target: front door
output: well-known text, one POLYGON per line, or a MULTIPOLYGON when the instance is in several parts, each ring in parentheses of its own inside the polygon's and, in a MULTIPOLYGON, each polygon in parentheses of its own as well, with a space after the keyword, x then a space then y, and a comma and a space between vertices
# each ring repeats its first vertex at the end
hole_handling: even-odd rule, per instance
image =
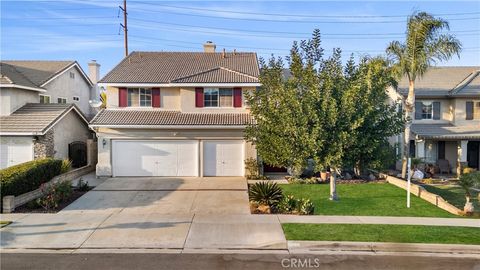
POLYGON ((478 170, 480 166, 479 165, 480 145, 480 141, 469 141, 467 145, 467 157, 468 167, 475 168, 478 170))

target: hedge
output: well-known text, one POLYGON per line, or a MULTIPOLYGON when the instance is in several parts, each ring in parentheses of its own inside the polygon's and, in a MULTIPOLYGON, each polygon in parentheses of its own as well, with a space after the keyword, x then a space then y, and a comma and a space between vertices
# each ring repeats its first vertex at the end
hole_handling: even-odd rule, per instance
POLYGON ((48 158, 43 159, 39 159, 27 162, 10 167, 0 170, 0 181, 1 197, 3 202, 3 196, 12 195, 17 196, 27 192, 29 192, 39 188, 44 183, 48 182, 54 177, 62 173, 62 160, 48 158))

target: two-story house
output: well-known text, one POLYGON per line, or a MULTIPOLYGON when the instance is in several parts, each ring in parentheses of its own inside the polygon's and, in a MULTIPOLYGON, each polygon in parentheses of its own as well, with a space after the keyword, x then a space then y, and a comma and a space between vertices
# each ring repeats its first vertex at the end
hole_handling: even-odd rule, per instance
MULTIPOLYGON (((421 158, 427 163, 436 164, 440 161, 444 164, 448 163, 450 167, 450 172, 455 173, 463 166, 479 169, 480 151, 480 67, 437 67, 429 69, 421 78, 416 80, 415 89, 415 113, 411 128, 410 156, 421 158)), ((389 89, 389 94, 392 99, 403 101, 408 93, 408 81, 405 77, 399 83, 397 89, 389 89)), ((396 140, 401 147, 404 138, 400 135, 396 140)))
MULTIPOLYGON (((88 117, 92 112, 88 101, 92 98, 93 83, 76 61, 1 61, 0 69, 0 169, 38 158, 49 157, 74 159, 76 164, 82 165, 86 154, 82 149, 88 137, 92 137, 88 127, 88 117)), ((94 62, 89 65, 94 79, 98 77, 99 65, 94 62)))
POLYGON ((234 52, 215 52, 215 44, 208 42, 204 46, 204 52, 133 52, 119 63, 115 68, 99 81, 99 85, 107 90, 107 107, 98 113, 90 123, 90 127, 96 131, 98 139, 98 151, 97 176, 243 176, 245 168, 244 159, 257 156, 254 146, 244 140, 244 127, 252 121, 244 96, 247 91, 253 91, 260 85, 258 80, 259 70, 256 53, 234 52))

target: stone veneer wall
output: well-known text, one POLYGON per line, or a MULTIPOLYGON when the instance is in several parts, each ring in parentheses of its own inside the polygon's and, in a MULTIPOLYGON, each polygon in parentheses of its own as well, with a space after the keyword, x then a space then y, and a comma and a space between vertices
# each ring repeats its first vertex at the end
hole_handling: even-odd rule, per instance
POLYGON ((34 159, 36 159, 48 157, 54 157, 55 152, 54 151, 54 133, 53 129, 50 129, 46 134, 42 136, 38 136, 38 141, 37 139, 34 143, 34 159))

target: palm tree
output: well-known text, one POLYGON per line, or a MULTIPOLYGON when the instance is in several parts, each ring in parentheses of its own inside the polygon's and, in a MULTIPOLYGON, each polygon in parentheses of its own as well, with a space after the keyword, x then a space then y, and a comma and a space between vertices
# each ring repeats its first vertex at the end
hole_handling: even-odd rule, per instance
POLYGON ((452 35, 442 33, 442 30, 449 30, 449 26, 448 22, 440 18, 436 18, 429 14, 424 12, 415 12, 408 18, 405 44, 398 41, 392 41, 386 49, 387 54, 394 60, 393 70, 398 77, 405 76, 409 79, 409 89, 407 98, 405 102, 405 117, 404 142, 402 172, 402 177, 405 177, 407 164, 406 163, 409 151, 410 135, 410 129, 414 113, 415 106, 415 80, 425 74, 429 67, 440 61, 444 61, 450 59, 455 53, 458 57, 461 50, 461 43, 452 35))
POLYGON ((475 173, 462 174, 459 179, 458 184, 464 191, 465 192, 466 202, 464 207, 464 211, 466 214, 473 213, 474 211, 474 207, 472 201, 471 203, 472 196, 471 189, 479 185, 480 185, 480 172, 473 172, 475 173))

